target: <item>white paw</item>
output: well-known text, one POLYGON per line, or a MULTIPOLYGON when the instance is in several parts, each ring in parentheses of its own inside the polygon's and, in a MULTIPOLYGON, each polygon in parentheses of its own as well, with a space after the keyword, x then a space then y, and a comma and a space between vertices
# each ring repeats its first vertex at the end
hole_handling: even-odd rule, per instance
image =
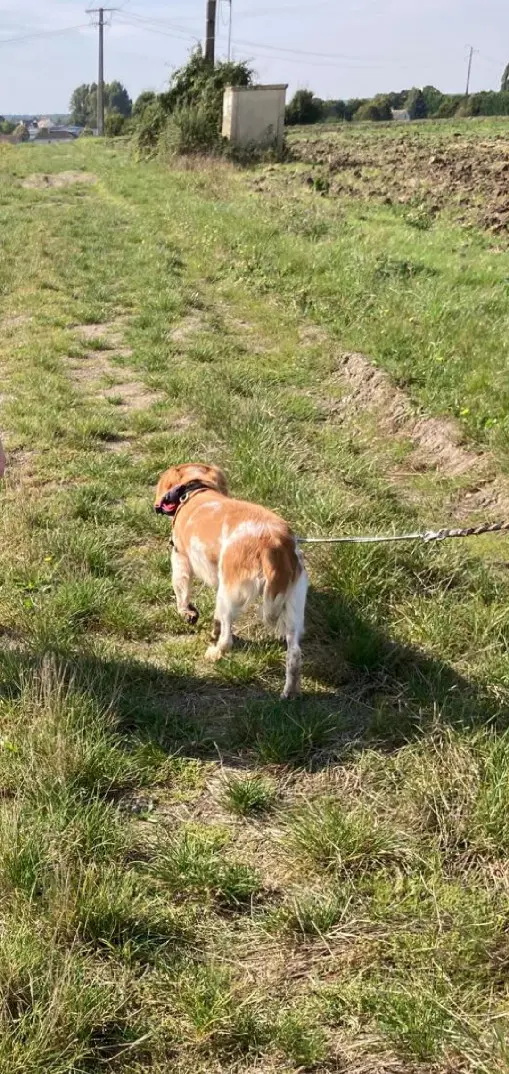
POLYGON ((218 661, 222 657, 222 652, 214 645, 210 645, 207 649, 205 653, 205 659, 212 662, 218 661))
POLYGON ((286 687, 281 694, 280 697, 283 700, 293 699, 301 695, 301 691, 300 687, 290 686, 292 687, 286 687))

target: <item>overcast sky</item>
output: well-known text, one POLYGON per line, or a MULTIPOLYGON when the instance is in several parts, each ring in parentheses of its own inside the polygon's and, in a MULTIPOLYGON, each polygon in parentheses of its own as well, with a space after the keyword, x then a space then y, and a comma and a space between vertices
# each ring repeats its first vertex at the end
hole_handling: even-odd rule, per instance
MULTIPOLYGON (((500 88, 501 73, 509 59, 509 3, 503 0, 373 0, 262 0, 233 0, 233 56, 250 60, 261 82, 289 82, 289 92, 304 85, 324 97, 366 96, 414 85, 433 84, 448 92, 462 92, 466 80, 467 44, 475 45, 471 89, 500 88)), ((86 0, 0 0, 0 113, 65 112, 74 86, 97 79, 97 34, 85 12, 86 0)), ((105 78, 122 80, 133 98, 143 89, 163 90, 173 67, 182 64, 194 42, 203 35, 205 0, 110 0, 111 5, 122 10, 111 15, 105 42, 105 78)), ((218 16, 218 56, 225 57, 229 3, 222 0, 218 16)))

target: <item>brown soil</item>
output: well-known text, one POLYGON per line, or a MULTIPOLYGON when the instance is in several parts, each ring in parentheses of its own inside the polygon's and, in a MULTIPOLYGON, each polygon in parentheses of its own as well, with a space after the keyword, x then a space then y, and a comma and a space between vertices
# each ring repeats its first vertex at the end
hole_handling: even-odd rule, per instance
POLYGON ((455 508, 463 517, 484 511, 508 513, 509 509, 509 488, 503 478, 498 475, 495 461, 488 452, 476 452, 465 445, 459 425, 451 419, 426 417, 416 412, 406 394, 393 383, 389 375, 377 368, 362 354, 349 352, 342 354, 330 381, 331 387, 340 387, 343 393, 339 401, 335 391, 328 396, 321 391, 320 400, 330 419, 351 421, 357 412, 370 412, 376 419, 377 428, 384 433, 405 438, 412 443, 414 449, 404 465, 412 472, 433 470, 449 478, 468 476, 472 479, 471 486, 458 492, 455 508))
POLYGON ((120 410, 127 411, 143 409, 158 401, 162 398, 161 394, 152 390, 115 363, 115 359, 130 357, 132 353, 131 349, 122 346, 123 338, 123 325, 121 321, 76 325, 75 329, 82 341, 91 343, 100 341, 107 345, 107 349, 94 349, 89 351, 81 358, 67 359, 66 363, 71 380, 97 397, 114 402, 120 410))
POLYGON ((21 184, 24 188, 39 189, 60 188, 78 183, 89 184, 97 183, 97 177, 91 173, 75 171, 69 171, 55 174, 35 173, 27 177, 21 184))
POLYGON ((475 222, 497 233, 509 233, 509 123, 507 133, 474 139, 437 133, 432 142, 420 132, 403 132, 398 136, 366 136, 349 130, 344 133, 315 135, 294 141, 291 151, 296 159, 313 166, 311 173, 301 175, 301 180, 313 188, 318 177, 325 181, 328 193, 332 195, 349 193, 360 199, 425 207, 430 216, 448 206, 456 208, 460 222, 475 222))
POLYGON ((417 468, 434 468, 453 476, 467 473, 475 469, 477 473, 488 468, 486 457, 467 449, 462 443, 463 437, 459 427, 453 420, 424 417, 416 415, 406 394, 394 385, 389 375, 377 368, 363 354, 347 352, 341 358, 337 375, 347 391, 339 403, 339 411, 344 410, 372 408, 377 410, 380 424, 389 433, 396 432, 411 439, 415 445, 413 460, 417 468))
POLYGON ((115 383, 106 388, 100 389, 97 393, 99 397, 112 401, 121 400, 117 405, 118 409, 126 411, 142 409, 162 400, 163 398, 162 394, 150 390, 146 385, 136 380, 124 380, 115 383))
POLYGON ((194 312, 183 318, 177 326, 170 332, 170 339, 174 342, 183 342, 190 336, 198 332, 203 328, 204 322, 204 318, 200 313, 194 312))
POLYGON ((110 354, 126 358, 132 356, 132 349, 123 345, 124 331, 124 327, 121 321, 108 322, 76 325, 75 330, 83 342, 94 342, 101 341, 106 344, 110 354))

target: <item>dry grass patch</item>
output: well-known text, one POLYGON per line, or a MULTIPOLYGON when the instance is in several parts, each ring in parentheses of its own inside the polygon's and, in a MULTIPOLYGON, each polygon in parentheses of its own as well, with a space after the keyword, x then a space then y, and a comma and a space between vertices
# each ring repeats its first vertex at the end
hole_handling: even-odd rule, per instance
POLYGON ((64 171, 66 172, 48 174, 44 173, 34 173, 23 180, 21 184, 24 188, 42 190, 48 189, 61 188, 80 183, 87 185, 94 184, 98 181, 97 176, 91 173, 78 171, 64 171))

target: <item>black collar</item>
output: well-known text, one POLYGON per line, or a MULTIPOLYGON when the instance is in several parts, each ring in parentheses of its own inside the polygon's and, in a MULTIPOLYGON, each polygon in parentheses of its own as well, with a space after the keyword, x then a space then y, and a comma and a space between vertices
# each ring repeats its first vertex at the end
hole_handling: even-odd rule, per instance
POLYGON ((174 486, 164 495, 155 507, 156 513, 164 514, 174 518, 178 510, 187 500, 192 492, 205 491, 213 491, 213 487, 199 480, 195 480, 190 482, 174 486))

